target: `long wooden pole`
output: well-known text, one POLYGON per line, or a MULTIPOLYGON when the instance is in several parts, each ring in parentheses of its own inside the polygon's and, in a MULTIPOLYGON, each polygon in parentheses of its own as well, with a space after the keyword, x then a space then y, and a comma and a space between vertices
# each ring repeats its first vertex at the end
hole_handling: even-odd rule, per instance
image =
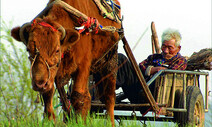
POLYGON ((155 49, 154 38, 152 34, 151 36, 152 48, 152 54, 155 54, 156 53, 155 49))
POLYGON ((155 48, 156 49, 156 53, 160 54, 161 52, 161 50, 159 44, 157 33, 155 27, 155 23, 153 22, 151 23, 152 37, 154 41, 153 40, 155 48))

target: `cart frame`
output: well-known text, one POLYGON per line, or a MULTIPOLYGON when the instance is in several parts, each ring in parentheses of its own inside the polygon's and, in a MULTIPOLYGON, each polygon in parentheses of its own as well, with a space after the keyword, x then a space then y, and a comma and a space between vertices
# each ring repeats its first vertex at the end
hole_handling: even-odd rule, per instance
MULTIPOLYGON (((176 118, 174 116, 174 112, 187 112, 186 103, 186 87, 189 86, 195 86, 199 88, 200 88, 200 82, 199 80, 200 76, 205 76, 205 94, 204 98, 205 102, 204 109, 205 112, 208 112, 208 108, 209 82, 209 73, 205 72, 190 71, 172 70, 161 70, 155 74, 147 83, 147 85, 149 85, 155 81, 156 81, 156 86, 154 94, 155 101, 161 103, 157 103, 157 105, 160 109, 160 114, 156 114, 152 116, 144 116, 138 115, 137 116, 136 111, 140 111, 143 107, 150 107, 152 112, 153 111, 150 104, 149 103, 141 104, 115 104, 114 110, 117 111, 131 111, 131 115, 127 115, 115 114, 115 119, 118 120, 124 119, 131 120, 135 120, 154 121, 169 121, 176 122, 176 118), (180 94, 182 94, 184 98, 183 106, 182 108, 178 108, 174 107, 174 102, 177 84, 177 83, 181 82, 181 88, 182 90, 180 94), (157 86, 161 86, 165 89, 160 90, 163 92, 160 92, 156 90, 157 86), (172 85, 168 85, 169 81, 167 80, 172 80, 172 85), (165 98, 168 94, 169 95, 169 99, 165 99, 165 98), (179 75, 180 77, 182 79, 179 79, 179 75), (168 88, 169 86, 169 90, 167 90, 168 88)), ((99 111, 101 112, 97 114, 100 116, 103 116, 107 114, 102 112, 101 111, 105 110, 105 104, 98 103, 92 102, 91 107, 91 111, 99 111)))
MULTIPOLYGON (((172 121, 179 122, 183 127, 189 120, 187 119, 193 119, 191 120, 198 124, 201 122, 201 126, 204 122, 204 112, 208 112, 208 104, 209 86, 208 88, 209 80, 209 74, 205 72, 190 71, 172 70, 161 70, 154 75, 148 82, 146 82, 139 68, 127 41, 122 30, 122 32, 119 32, 123 42, 124 46, 123 46, 126 53, 135 71, 139 81, 144 91, 146 97, 149 103, 143 104, 115 104, 114 110, 132 111, 131 116, 127 116, 115 115, 115 119, 133 119, 142 120, 149 120, 162 121, 166 120, 167 121, 172 121), (197 117, 203 117, 203 120, 194 120, 197 116, 194 117, 186 116, 188 118, 182 119, 185 115, 191 114, 192 113, 187 111, 188 107, 190 110, 190 103, 192 103, 191 108, 195 108, 197 102, 191 102, 187 100, 187 95, 189 100, 192 95, 191 94, 198 94, 199 98, 198 106, 200 106, 201 113, 197 117), (135 111, 139 111, 143 107, 150 107, 151 111, 155 112, 155 117, 145 117, 136 115, 135 111), (200 83, 199 79, 200 75, 205 75, 205 106, 203 107, 202 106, 204 102, 203 101, 202 94, 200 88, 200 83), (154 93, 151 93, 148 86, 155 81, 155 89, 154 93), (186 90, 188 86, 195 86, 189 89, 193 91, 190 93, 186 90), (177 97, 179 99, 177 104, 175 104, 177 97), (159 115, 165 115, 165 117, 159 117, 159 115), (193 88, 197 86, 199 88, 193 88), (204 109, 204 111, 202 111, 202 107, 204 109), (187 107, 187 102, 189 104, 187 107)), ((101 111, 106 108, 104 104, 99 104, 91 103, 91 111, 101 111)), ((106 115, 104 114, 98 114, 101 115, 106 115)), ((195 111, 193 111, 193 115, 195 111)))

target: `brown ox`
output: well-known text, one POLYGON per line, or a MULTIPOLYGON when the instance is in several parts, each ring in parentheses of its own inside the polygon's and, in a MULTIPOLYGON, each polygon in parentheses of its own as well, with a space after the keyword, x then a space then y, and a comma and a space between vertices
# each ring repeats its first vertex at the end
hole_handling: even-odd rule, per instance
MULTIPOLYGON (((55 119, 52 102, 54 91, 54 82, 55 82, 63 103, 63 109, 69 113, 69 106, 63 86, 72 78, 74 83, 71 94, 71 103, 74 108, 75 112, 80 114, 85 117, 90 108, 91 98, 89 93, 89 89, 87 84, 88 78, 93 69, 91 70, 92 65, 98 61, 103 55, 106 52, 119 40, 119 36, 117 32, 114 33, 106 31, 100 31, 96 34, 95 31, 87 35, 84 33, 80 34, 73 28, 76 26, 80 26, 77 21, 80 20, 74 16, 76 15, 71 14, 64 10, 61 6, 53 5, 53 7, 44 15, 40 18, 36 18, 29 25, 25 25, 22 27, 13 28, 11 34, 17 41, 24 41, 30 56, 31 66, 32 86, 35 91, 39 91, 41 93, 44 100, 45 106, 44 112, 47 114, 49 119, 55 119)), ((111 119, 113 125, 114 127, 114 114, 115 94, 116 72, 111 73, 117 65, 117 44, 103 59, 103 60, 94 65, 101 66, 94 72, 99 75, 108 77, 102 80, 103 88, 102 92, 104 96, 102 98, 105 102, 107 111, 111 119)), ((120 29, 120 23, 103 18, 99 13, 99 11, 95 4, 92 0, 62 0, 65 2, 75 8, 89 17, 94 17, 100 22, 102 26, 113 26, 120 29)), ((53 0, 49 0, 49 4, 54 1, 53 0)), ((119 4, 117 0, 114 1, 119 4)))

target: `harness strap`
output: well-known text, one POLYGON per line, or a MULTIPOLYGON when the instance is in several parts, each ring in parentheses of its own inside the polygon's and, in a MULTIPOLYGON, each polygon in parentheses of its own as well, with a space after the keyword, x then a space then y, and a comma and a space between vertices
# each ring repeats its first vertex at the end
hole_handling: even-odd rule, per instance
MULTIPOLYGON (((57 32, 59 30, 56 29, 51 25, 47 23, 42 21, 42 22, 37 23, 42 26, 50 28, 54 31, 57 32)), ((35 21, 36 22, 34 18, 32 25, 31 23, 31 26, 35 25, 35 21)))

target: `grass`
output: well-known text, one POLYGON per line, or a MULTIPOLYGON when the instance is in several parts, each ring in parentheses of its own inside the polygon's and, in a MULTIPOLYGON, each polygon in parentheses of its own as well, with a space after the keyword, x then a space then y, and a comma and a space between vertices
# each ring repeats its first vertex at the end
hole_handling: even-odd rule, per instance
MULTIPOLYGON (((0 124, 1 127, 56 127, 70 127, 68 126, 77 127, 103 127, 101 126, 110 127, 111 125, 110 120, 107 119, 103 117, 96 116, 92 115, 94 116, 88 116, 85 123, 81 117, 77 117, 77 121, 74 117, 66 122, 65 124, 62 119, 56 119, 55 123, 53 120, 51 121, 47 119, 44 119, 36 117, 29 117, 25 118, 13 119, 11 121, 5 120, 1 121, 0 124)), ((128 121, 130 120, 123 120, 123 122, 119 125, 116 121, 116 126, 123 127, 134 127, 143 126, 143 124, 138 121, 134 120, 128 121)), ((147 122, 147 127, 154 127, 157 125, 147 122)), ((165 123, 160 126, 157 127, 170 127, 170 124, 166 123, 165 123)))

